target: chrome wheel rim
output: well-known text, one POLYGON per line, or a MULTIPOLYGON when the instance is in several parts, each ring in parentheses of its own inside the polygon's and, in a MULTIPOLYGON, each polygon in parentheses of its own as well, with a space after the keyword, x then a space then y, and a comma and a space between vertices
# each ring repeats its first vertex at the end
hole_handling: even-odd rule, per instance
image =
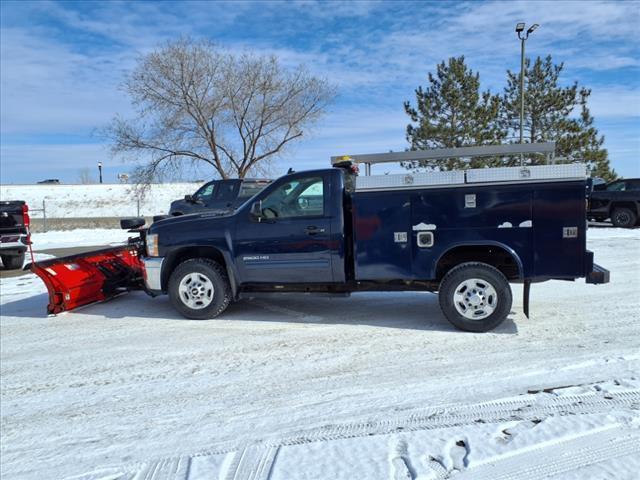
POLYGON ((454 291, 453 298, 453 302, 457 312, 467 319, 474 320, 482 320, 488 317, 494 312, 497 307, 498 299, 495 288, 487 281, 482 279, 472 278, 464 281, 459 284, 454 291))
POLYGON ((210 305, 213 300, 215 291, 213 284, 208 277, 200 273, 191 273, 184 276, 180 282, 178 290, 181 301, 189 308, 198 310, 205 308, 210 305))

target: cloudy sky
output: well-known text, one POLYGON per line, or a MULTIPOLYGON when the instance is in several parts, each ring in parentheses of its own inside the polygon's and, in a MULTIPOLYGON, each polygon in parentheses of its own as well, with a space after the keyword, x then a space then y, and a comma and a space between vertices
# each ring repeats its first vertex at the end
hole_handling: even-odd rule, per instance
POLYGON ((529 57, 552 55, 556 61, 565 61, 564 83, 576 81, 592 89, 591 108, 615 169, 624 176, 640 176, 640 2, 630 2, 387 2, 166 2, 1 2, 0 174, 2 183, 28 183, 53 176, 69 183, 76 181, 81 167, 95 169, 98 161, 105 163, 105 181, 115 181, 116 174, 129 168, 119 160, 110 157, 94 130, 106 124, 116 114, 131 115, 131 108, 120 86, 124 75, 140 55, 150 51, 161 42, 184 35, 210 38, 226 48, 239 51, 248 50, 278 55, 286 65, 306 64, 312 71, 338 84, 340 95, 329 113, 313 131, 274 163, 274 176, 293 166, 297 170, 328 165, 330 155, 405 149, 404 133, 407 121, 402 105, 440 60, 464 54, 472 68, 480 72, 482 87, 500 91, 505 83, 505 69, 519 70, 519 45, 513 29, 517 21, 542 24, 526 44, 529 57))

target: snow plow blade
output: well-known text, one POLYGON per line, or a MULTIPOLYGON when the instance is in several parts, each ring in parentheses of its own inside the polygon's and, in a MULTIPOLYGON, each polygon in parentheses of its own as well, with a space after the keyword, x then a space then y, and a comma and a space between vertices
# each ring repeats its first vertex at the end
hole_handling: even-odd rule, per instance
POLYGON ((88 304, 107 300, 126 291, 144 289, 141 264, 138 247, 135 243, 121 246, 102 249, 80 254, 32 263, 24 268, 30 270, 41 278, 47 288, 49 296, 49 302, 47 308, 48 314, 55 314, 65 311, 69 311, 88 304))

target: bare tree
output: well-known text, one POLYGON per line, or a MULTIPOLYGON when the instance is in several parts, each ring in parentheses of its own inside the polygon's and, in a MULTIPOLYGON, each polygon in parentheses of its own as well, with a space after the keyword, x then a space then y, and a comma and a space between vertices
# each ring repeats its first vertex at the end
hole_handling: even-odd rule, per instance
POLYGON ((195 166, 209 165, 223 178, 231 176, 243 177, 266 163, 317 121, 335 96, 335 89, 325 80, 311 75, 302 66, 292 70, 285 70, 274 56, 234 55, 223 51, 210 42, 182 39, 169 43, 140 59, 135 69, 128 75, 125 86, 138 116, 130 121, 116 116, 105 132, 112 141, 112 153, 143 164, 136 172, 138 182, 146 183, 175 173, 188 164, 195 166))
POLYGON ((91 169, 87 167, 83 167, 78 170, 78 182, 81 184, 90 184, 95 183, 95 177, 91 174, 91 169))

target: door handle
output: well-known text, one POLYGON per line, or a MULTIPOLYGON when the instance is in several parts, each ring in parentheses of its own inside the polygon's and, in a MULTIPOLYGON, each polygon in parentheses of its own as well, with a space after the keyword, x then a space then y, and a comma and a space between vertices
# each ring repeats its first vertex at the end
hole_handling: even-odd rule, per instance
POLYGON ((315 226, 309 226, 304 229, 304 231, 309 235, 315 235, 319 233, 324 233, 325 231, 325 229, 323 228, 319 228, 315 226))

